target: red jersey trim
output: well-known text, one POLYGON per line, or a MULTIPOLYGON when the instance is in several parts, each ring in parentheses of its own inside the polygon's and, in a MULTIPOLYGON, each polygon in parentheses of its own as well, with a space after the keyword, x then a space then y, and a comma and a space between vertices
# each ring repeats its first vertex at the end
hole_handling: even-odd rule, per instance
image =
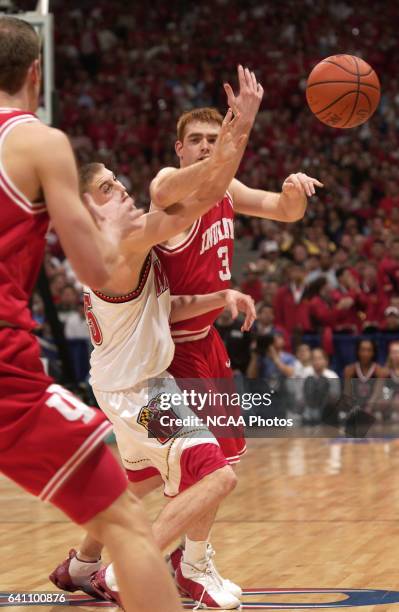
POLYGON ((136 289, 129 293, 123 296, 108 296, 100 291, 96 291, 92 290, 94 294, 102 300, 109 303, 117 303, 115 304, 125 303, 133 300, 140 296, 147 281, 151 267, 152 261, 152 256, 151 251, 147 256, 147 257, 140 276, 139 283, 136 289))
POLYGON ((1 152, 4 141, 5 138, 14 127, 21 124, 39 121, 33 114, 23 114, 11 118, 2 125, 0 129, 0 186, 13 203, 20 207, 23 210, 31 214, 40 214, 47 211, 44 202, 33 203, 15 186, 9 177, 5 169, 1 159, 1 152))
POLYGON ((164 245, 157 245, 157 249, 159 249, 167 254, 175 254, 179 253, 190 245, 198 231, 199 227, 200 227, 201 219, 197 219, 191 229, 189 233, 185 239, 177 245, 171 247, 164 245))
POLYGON ((56 473, 49 481, 40 494, 39 499, 46 501, 50 501, 65 482, 75 471, 94 449, 113 431, 113 427, 111 423, 105 420, 84 442, 72 456, 56 473))

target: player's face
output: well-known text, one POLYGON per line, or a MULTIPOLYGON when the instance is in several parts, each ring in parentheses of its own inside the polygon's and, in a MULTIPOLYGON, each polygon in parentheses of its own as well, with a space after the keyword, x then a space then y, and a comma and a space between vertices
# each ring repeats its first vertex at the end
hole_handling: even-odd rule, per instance
POLYGON ((185 131, 183 142, 177 140, 175 147, 176 152, 179 158, 181 167, 186 167, 204 159, 208 158, 211 154, 215 145, 220 129, 219 124, 212 122, 213 123, 194 121, 188 124, 185 131))
POLYGON ((129 204, 134 207, 134 199, 130 197, 125 187, 116 177, 113 172, 105 167, 95 175, 90 186, 90 194, 93 198, 96 204, 100 206, 106 204, 112 200, 120 201, 121 204, 129 204))

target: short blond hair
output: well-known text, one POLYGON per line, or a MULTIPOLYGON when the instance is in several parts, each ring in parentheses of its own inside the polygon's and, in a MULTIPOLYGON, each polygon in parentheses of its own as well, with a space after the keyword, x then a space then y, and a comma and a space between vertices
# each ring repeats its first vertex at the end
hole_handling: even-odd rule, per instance
POLYGON ((207 123, 217 123, 218 125, 222 125, 223 117, 217 109, 209 107, 204 107, 202 108, 194 109, 186 112, 182 114, 178 120, 177 125, 177 139, 182 142, 184 138, 186 129, 189 124, 196 121, 207 123))

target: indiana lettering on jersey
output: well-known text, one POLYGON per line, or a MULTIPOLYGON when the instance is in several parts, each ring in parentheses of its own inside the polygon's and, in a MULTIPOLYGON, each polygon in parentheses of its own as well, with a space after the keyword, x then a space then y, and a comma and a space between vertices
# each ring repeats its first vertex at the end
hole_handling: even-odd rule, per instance
POLYGON ((211 225, 202 235, 202 242, 201 246, 200 255, 207 251, 214 246, 224 239, 234 239, 234 227, 233 220, 226 218, 222 218, 211 225))
POLYGON ((154 258, 153 263, 154 275, 154 279, 156 290, 157 298, 168 289, 169 285, 167 277, 158 258, 154 258))

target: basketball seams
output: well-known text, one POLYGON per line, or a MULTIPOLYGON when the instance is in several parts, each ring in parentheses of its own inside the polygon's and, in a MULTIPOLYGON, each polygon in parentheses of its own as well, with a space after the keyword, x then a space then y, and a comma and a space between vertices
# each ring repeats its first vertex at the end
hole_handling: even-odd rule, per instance
MULTIPOLYGON (((331 84, 337 84, 341 83, 342 84, 357 84, 358 82, 359 81, 351 80, 328 80, 324 81, 320 81, 307 85, 308 90, 310 88, 318 85, 331 84)), ((375 89, 379 91, 379 87, 376 87, 378 86, 367 83, 365 83, 361 81, 360 84, 362 86, 369 87, 375 89)))
POLYGON ((355 101, 351 112, 349 117, 346 121, 342 126, 343 127, 347 126, 347 125, 351 120, 354 114, 359 99, 360 85, 360 78, 359 67, 358 62, 356 57, 352 56, 351 56, 355 64, 357 71, 357 87, 355 101))
POLYGON ((339 54, 321 60, 313 69, 309 76, 306 88, 306 96, 309 107, 315 116, 326 125, 339 128, 348 128, 360 125, 370 118, 378 106, 381 91, 378 77, 372 67, 367 64, 363 59, 352 55, 339 54))
POLYGON ((346 92, 337 98, 332 102, 328 104, 329 105, 325 107, 319 111, 315 112, 316 111, 313 111, 316 116, 322 113, 327 110, 333 106, 338 102, 342 100, 345 96, 352 94, 357 93, 357 90, 355 89, 346 92))
POLYGON ((360 76, 364 77, 367 76, 373 72, 373 68, 370 67, 370 69, 367 73, 363 73, 359 74, 358 72, 353 72, 338 63, 328 59, 324 59, 321 63, 327 63, 331 64, 340 68, 344 71, 353 76, 360 76))

